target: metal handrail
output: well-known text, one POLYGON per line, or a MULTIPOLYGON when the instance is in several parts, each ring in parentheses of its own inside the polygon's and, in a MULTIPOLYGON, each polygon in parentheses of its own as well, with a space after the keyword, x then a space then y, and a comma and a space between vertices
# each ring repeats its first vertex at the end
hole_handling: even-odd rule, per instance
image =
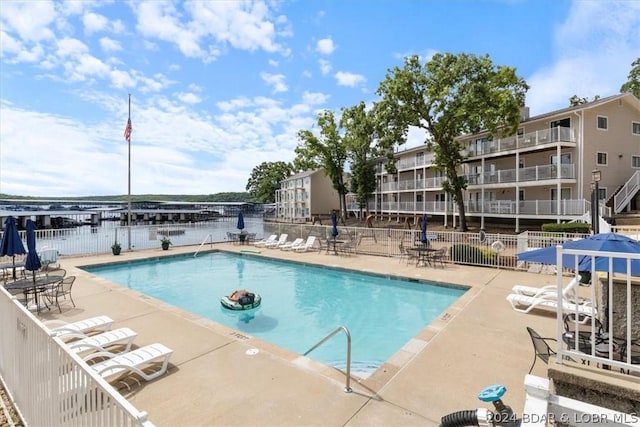
POLYGON ((351 353, 351 336, 349 330, 344 326, 339 326, 320 341, 303 354, 305 356, 323 344, 336 334, 342 330, 345 334, 347 338, 347 350, 346 373, 346 385, 344 391, 348 393, 352 392, 352 388, 350 386, 350 375, 351 353))
POLYGON ((196 257, 201 249, 205 244, 207 240, 207 239, 211 238, 211 245, 213 242, 213 236, 212 234, 208 234, 200 245, 197 250, 194 254, 194 258, 196 257))

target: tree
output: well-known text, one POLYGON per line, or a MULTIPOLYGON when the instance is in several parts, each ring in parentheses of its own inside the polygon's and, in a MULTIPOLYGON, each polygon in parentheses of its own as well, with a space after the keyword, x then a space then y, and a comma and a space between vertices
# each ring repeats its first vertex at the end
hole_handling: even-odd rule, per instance
POLYGON ((258 200, 263 203, 271 203, 275 202, 275 195, 280 186, 281 181, 291 175, 293 166, 289 163, 281 161, 275 162, 264 162, 253 168, 245 189, 258 200))
POLYGON ((380 135, 380 146, 388 148, 389 170, 395 170, 391 149, 394 144, 405 144, 410 125, 425 130, 427 147, 435 152, 435 169, 445 173, 443 188, 457 204, 460 217, 460 230, 467 231, 463 193, 466 186, 466 179, 458 174, 458 169, 464 159, 460 142, 457 138, 462 135, 487 131, 490 138, 499 131, 506 136, 515 134, 520 120, 520 108, 524 106, 525 94, 529 88, 523 79, 517 76, 514 68, 494 65, 488 55, 456 54, 435 54, 431 60, 421 65, 418 56, 405 57, 403 68, 396 67, 388 72, 377 91, 382 100, 375 105, 380 135))
POLYGON ((632 68, 628 76, 628 81, 622 85, 620 90, 622 93, 629 92, 633 94, 640 99, 640 56, 632 64, 632 68))
POLYGON ((360 211, 360 217, 363 217, 362 213, 363 207, 368 208, 366 204, 376 189, 375 172, 375 159, 379 154, 376 149, 375 140, 375 123, 373 113, 366 111, 366 103, 362 102, 351 108, 342 110, 341 125, 346 131, 343 137, 347 150, 347 155, 350 161, 351 177, 351 190, 356 196, 360 211))
POLYGON ((319 137, 308 130, 301 130, 297 133, 300 144, 295 148, 296 157, 294 161, 294 167, 298 170, 314 169, 323 168, 325 172, 332 182, 333 188, 338 192, 341 216, 344 221, 346 209, 346 194, 348 190, 344 180, 345 163, 347 158, 346 147, 339 132, 333 112, 326 110, 318 115, 317 122, 319 129, 319 137))
POLYGON ((595 95, 591 101, 586 97, 581 98, 576 95, 573 95, 573 96, 569 98, 569 101, 570 107, 573 107, 592 102, 596 101, 600 99, 600 95, 595 95))

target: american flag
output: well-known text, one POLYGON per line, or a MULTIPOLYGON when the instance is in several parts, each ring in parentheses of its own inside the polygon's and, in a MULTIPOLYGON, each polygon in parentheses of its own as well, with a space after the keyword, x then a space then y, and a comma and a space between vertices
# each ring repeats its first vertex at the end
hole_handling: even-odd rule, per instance
POLYGON ((129 143, 130 141, 132 129, 131 119, 129 117, 124 133, 124 137, 129 143))

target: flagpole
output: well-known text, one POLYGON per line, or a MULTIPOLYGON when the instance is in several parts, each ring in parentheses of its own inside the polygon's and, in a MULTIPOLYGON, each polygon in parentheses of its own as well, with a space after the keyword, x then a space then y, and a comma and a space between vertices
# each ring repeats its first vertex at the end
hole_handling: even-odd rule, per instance
MULTIPOLYGON (((131 138, 129 134, 128 143, 128 213, 127 217, 128 239, 128 250, 131 251, 131 138)), ((131 120, 131 96, 129 93, 128 106, 128 123, 130 126, 131 120)))

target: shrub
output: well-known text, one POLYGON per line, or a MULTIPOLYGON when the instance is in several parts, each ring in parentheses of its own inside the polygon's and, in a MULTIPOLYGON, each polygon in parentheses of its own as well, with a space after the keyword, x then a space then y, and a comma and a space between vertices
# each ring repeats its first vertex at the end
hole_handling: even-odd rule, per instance
POLYGON ((449 256, 451 260, 458 263, 467 264, 497 265, 497 256, 498 254, 489 249, 482 248, 463 243, 451 245, 449 256))
POLYGON ((542 232, 572 233, 589 234, 591 225, 586 223, 574 222, 572 223, 551 223, 543 224, 541 228, 542 232))

